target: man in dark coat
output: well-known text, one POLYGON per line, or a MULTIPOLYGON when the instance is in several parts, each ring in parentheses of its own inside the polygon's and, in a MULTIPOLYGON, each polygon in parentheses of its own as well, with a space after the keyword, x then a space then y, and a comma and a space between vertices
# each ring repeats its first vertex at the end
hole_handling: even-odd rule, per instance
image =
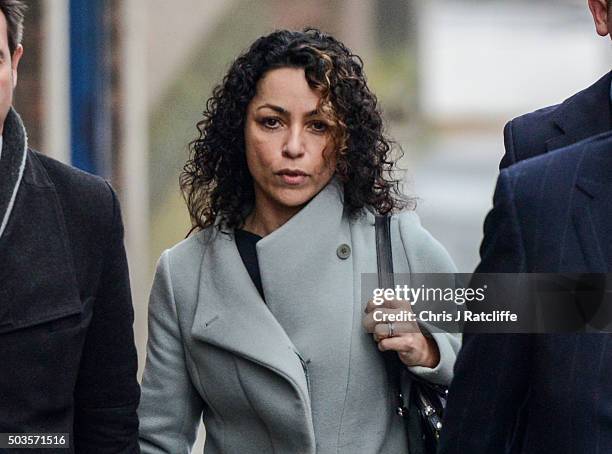
MULTIPOLYGON (((535 111, 514 119, 505 126, 504 139, 506 152, 500 164, 500 168, 505 168, 519 161, 557 149, 561 148, 612 129, 611 96, 612 72, 609 72, 591 86, 572 96, 560 104, 535 111)), ((612 0, 588 0, 589 6, 594 19, 596 30, 602 36, 608 36, 612 27, 612 0)))
MULTIPOLYGON (((612 337, 608 334, 466 334, 457 361, 446 414, 440 452, 444 454, 476 454, 605 453, 612 452, 612 348, 612 337)), ((521 162, 502 171, 497 184, 494 207, 487 220, 480 264, 476 272, 485 273, 612 273, 612 133, 605 133, 569 147, 521 162)))
POLYGON ((115 193, 104 180, 69 167, 28 149, 26 132, 19 116, 11 107, 19 60, 23 51, 20 44, 24 6, 18 0, 0 0, 0 310, 0 433, 69 433, 70 450, 43 450, 39 452, 112 453, 137 453, 139 387, 136 378, 137 360, 132 328, 133 316, 120 210, 115 193))
MULTIPOLYGON (((505 130, 506 154, 500 165, 502 169, 494 196, 494 207, 487 217, 478 273, 611 273, 612 266, 612 133, 606 132, 589 139, 585 138, 611 129, 610 88, 612 77, 610 72, 595 84, 559 105, 519 117, 508 124, 505 130)), ((597 453, 612 452, 612 387, 609 377, 612 373, 612 336, 604 334, 577 334, 534 335, 520 334, 466 334, 456 363, 454 380, 450 391, 440 449, 441 454, 484 454, 597 453)), ((612 12, 609 0, 589 0, 598 33, 606 36, 612 25, 612 12)))

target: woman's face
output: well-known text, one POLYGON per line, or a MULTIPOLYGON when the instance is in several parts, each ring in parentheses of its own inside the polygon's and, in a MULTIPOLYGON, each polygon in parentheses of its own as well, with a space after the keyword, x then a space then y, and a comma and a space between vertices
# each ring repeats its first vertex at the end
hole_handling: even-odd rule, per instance
POLYGON ((320 96, 318 92, 310 88, 305 77, 304 69, 298 68, 279 68, 267 72, 258 82, 256 94, 247 107, 245 130, 246 157, 249 170, 253 178, 256 202, 256 209, 269 209, 282 212, 296 212, 319 192, 332 178, 336 163, 330 131, 330 126, 318 110, 320 96))

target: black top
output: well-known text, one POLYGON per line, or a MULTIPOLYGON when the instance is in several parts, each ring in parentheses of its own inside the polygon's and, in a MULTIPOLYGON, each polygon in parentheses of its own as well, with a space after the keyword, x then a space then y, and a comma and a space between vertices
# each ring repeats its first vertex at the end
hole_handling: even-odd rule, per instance
POLYGON ((243 230, 235 230, 235 239, 238 250, 244 264, 251 278, 261 297, 265 301, 257 257, 256 244, 262 237, 253 233, 243 230))

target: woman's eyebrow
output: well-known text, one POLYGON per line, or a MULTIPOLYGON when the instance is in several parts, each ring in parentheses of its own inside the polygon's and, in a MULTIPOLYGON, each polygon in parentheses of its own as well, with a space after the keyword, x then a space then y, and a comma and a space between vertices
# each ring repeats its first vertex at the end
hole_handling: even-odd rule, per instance
MULTIPOLYGON (((285 109, 279 106, 272 104, 267 103, 258 107, 256 110, 259 110, 264 108, 268 108, 277 112, 277 113, 286 115, 290 113, 285 109)), ((305 114, 305 117, 310 117, 315 116, 320 114, 320 112, 317 108, 305 114)))
POLYGON ((277 112, 278 113, 282 114, 286 114, 288 113, 287 110, 279 106, 267 103, 265 104, 260 106, 255 110, 259 110, 264 108, 268 108, 277 112))

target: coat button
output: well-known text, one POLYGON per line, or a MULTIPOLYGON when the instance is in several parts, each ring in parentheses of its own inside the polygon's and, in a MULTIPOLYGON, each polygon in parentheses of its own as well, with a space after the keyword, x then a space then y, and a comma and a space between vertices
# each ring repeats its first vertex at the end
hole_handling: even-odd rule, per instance
POLYGON ((346 244, 340 244, 342 245, 338 246, 337 251, 336 250, 337 255, 340 259, 345 260, 349 258, 351 253, 350 245, 346 244))

